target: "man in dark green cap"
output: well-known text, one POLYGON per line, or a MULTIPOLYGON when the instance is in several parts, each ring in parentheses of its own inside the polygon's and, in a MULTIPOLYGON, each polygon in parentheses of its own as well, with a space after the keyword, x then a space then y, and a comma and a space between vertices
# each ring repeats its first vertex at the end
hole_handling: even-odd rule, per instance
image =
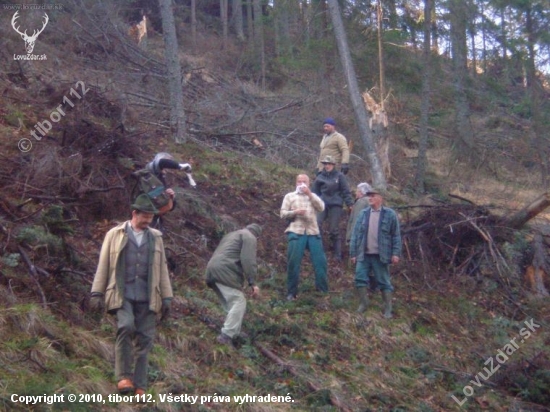
POLYGON ((148 226, 158 211, 147 194, 140 194, 131 206, 132 218, 108 231, 102 246, 98 265, 92 286, 90 303, 91 309, 106 309, 109 314, 117 314, 117 331, 115 349, 115 371, 119 393, 143 395, 147 387, 148 354, 152 347, 155 338, 156 316, 161 313, 161 320, 168 316, 173 295, 167 267, 164 247, 161 232, 148 226))
POLYGON ((242 323, 246 309, 246 299, 242 289, 245 281, 251 289, 252 297, 259 296, 259 288, 255 283, 255 278, 257 274, 257 239, 261 233, 261 227, 254 222, 242 229, 231 232, 224 236, 207 265, 206 272, 206 284, 215 291, 227 313, 225 321, 220 334, 217 338, 218 342, 224 344, 232 344, 232 340, 240 334, 242 323))

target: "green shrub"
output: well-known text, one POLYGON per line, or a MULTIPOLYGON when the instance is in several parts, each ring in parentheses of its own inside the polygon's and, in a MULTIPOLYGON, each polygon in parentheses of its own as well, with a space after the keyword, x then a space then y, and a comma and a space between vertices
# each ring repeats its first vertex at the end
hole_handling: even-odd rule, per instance
POLYGON ((22 229, 16 237, 18 241, 26 243, 30 246, 35 247, 45 246, 50 253, 54 253, 59 252, 62 248, 62 242, 60 238, 46 231, 43 227, 39 226, 30 226, 22 229))

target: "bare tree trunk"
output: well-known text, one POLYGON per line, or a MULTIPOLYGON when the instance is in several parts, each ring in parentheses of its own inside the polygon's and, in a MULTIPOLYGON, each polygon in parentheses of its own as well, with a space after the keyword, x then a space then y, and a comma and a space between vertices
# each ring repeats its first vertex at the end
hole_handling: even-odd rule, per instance
POLYGON ((485 75, 487 68, 487 19, 485 15, 485 9, 483 3, 479 6, 481 7, 482 27, 482 63, 483 72, 485 75))
POLYGON ((376 114, 371 120, 374 140, 376 149, 386 180, 389 180, 391 176, 391 165, 389 157, 390 136, 387 130, 387 120, 385 106, 385 99, 386 95, 385 88, 385 73, 384 60, 383 37, 383 12, 381 0, 378 0, 377 9, 378 52, 379 62, 379 80, 380 98, 379 113, 372 113, 376 114))
POLYGON ((255 43, 256 55, 259 60, 261 81, 261 86, 262 90, 265 90, 265 73, 266 69, 265 64, 265 50, 263 28, 262 9, 261 4, 261 0, 254 0, 253 4, 254 8, 254 21, 255 43))
POLYGON ((366 109, 363 103, 351 57, 338 3, 338 0, 328 0, 328 4, 341 62, 343 67, 357 124, 367 155, 370 166, 373 182, 378 187, 382 189, 386 189, 386 181, 379 159, 377 155, 371 131, 368 126, 368 117, 366 109))
POLYGON ((247 22, 247 29, 248 43, 252 48, 254 44, 254 36, 253 13, 252 0, 246 0, 246 6, 247 16, 246 14, 247 22))
POLYGON ((432 8, 433 10, 433 0, 425 0, 424 15, 424 34, 423 57, 424 62, 422 72, 422 86, 420 128, 418 156, 416 168, 416 189, 418 193, 425 193, 425 174, 427 166, 428 119, 429 120, 430 101, 431 85, 431 43, 430 39, 432 8))
POLYGON ((477 64, 476 53, 475 38, 476 36, 474 31, 472 30, 470 33, 471 49, 472 57, 471 62, 472 60, 472 77, 478 76, 477 75, 477 64))
POLYGON ((435 8, 434 4, 432 4, 431 19, 431 27, 432 47, 433 51, 437 54, 439 53, 439 36, 437 24, 437 17, 435 8))
POLYGON ((475 155, 472 127, 470 123, 470 114, 469 105, 465 89, 468 76, 467 65, 466 17, 466 4, 461 0, 450 0, 451 30, 451 38, 454 84, 455 91, 456 131, 458 137, 457 146, 457 154, 459 158, 468 159, 475 155))
POLYGON ((277 56, 287 56, 292 54, 292 46, 291 27, 295 27, 295 20, 298 16, 299 10, 296 6, 294 0, 276 0, 274 3, 274 25, 276 41, 277 56))
POLYGON ((544 97, 545 93, 544 88, 537 76, 536 69, 536 42, 535 23, 533 20, 533 10, 527 5, 525 8, 525 31, 527 35, 527 44, 528 54, 526 62, 527 91, 532 115, 533 135, 533 144, 530 146, 536 150, 535 158, 539 158, 539 164, 541 175, 541 183, 544 188, 548 188, 549 180, 549 165, 550 145, 547 138, 547 128, 545 125, 547 118, 545 122, 544 116, 549 114, 544 113, 545 101, 544 97))
POLYGON ((161 13, 165 47, 165 58, 168 74, 168 83, 170 99, 170 127, 175 139, 176 143, 186 143, 185 128, 185 114, 183 106, 183 96, 182 79, 174 17, 172 7, 171 0, 159 0, 159 4, 161 13))
POLYGON ((501 13, 500 19, 501 17, 501 38, 502 54, 502 58, 504 62, 504 64, 506 64, 507 58, 507 46, 508 40, 507 42, 506 27, 505 5, 503 2, 502 6, 501 13))
POLYGON ((312 35, 311 30, 311 25, 312 7, 310 3, 306 0, 302 0, 301 5, 302 3, 302 21, 304 29, 304 41, 308 48, 309 47, 312 35))
POLYGON ((228 37, 228 0, 220 0, 220 18, 222 22, 222 33, 223 45, 224 49, 227 45, 228 37))
POLYGON ((196 8, 196 4, 197 0, 191 0, 191 24, 192 42, 194 51, 196 51, 197 45, 197 29, 196 8))
POLYGON ((380 93, 380 98, 381 110, 385 111, 384 103, 385 97, 385 76, 384 67, 383 44, 383 33, 382 29, 383 13, 381 2, 381 0, 378 0, 377 20, 378 42, 379 71, 380 93))
POLYGON ((233 23, 236 36, 239 41, 244 41, 245 39, 243 27, 242 0, 232 0, 233 23))

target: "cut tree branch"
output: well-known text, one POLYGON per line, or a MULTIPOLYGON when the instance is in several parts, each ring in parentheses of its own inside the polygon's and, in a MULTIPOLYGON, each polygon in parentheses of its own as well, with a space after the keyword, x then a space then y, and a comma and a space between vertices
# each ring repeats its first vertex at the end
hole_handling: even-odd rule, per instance
POLYGON ((541 195, 536 199, 532 202, 516 213, 508 218, 504 219, 504 224, 508 227, 515 229, 518 229, 522 227, 530 220, 536 216, 550 206, 550 193, 546 192, 541 195))

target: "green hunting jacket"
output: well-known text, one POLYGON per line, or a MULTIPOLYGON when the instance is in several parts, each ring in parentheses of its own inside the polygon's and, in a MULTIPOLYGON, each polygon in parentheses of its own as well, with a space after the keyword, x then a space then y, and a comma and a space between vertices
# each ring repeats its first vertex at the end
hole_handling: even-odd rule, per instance
POLYGON ((257 274, 257 238, 246 228, 231 232, 224 236, 207 265, 206 272, 206 282, 208 286, 213 287, 216 282, 235 289, 242 290, 246 280, 251 287, 255 284, 255 278, 257 274))

